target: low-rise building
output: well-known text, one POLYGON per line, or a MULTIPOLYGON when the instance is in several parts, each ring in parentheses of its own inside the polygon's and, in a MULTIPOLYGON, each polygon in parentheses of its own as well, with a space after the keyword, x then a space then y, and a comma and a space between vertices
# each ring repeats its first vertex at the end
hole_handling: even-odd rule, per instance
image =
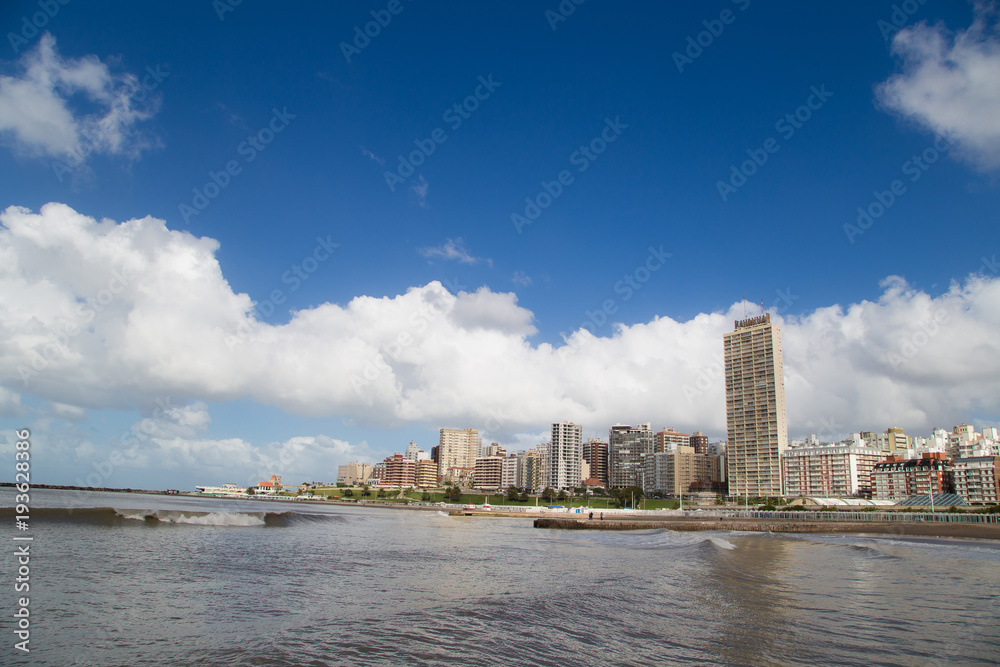
POLYGON ((338 466, 338 470, 337 483, 353 486, 365 483, 368 479, 372 477, 372 465, 368 463, 351 462, 350 464, 338 466))

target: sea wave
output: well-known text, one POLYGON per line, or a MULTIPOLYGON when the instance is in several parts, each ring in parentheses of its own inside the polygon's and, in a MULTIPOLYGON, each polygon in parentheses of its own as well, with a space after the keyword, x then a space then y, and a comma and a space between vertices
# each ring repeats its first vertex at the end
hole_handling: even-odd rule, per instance
MULTIPOLYGON (((37 523, 68 523, 109 526, 124 525, 135 525, 137 521, 145 525, 175 524, 228 527, 284 527, 299 523, 343 521, 342 517, 333 515, 290 511, 278 512, 217 512, 155 509, 119 509, 111 507, 92 508, 32 508, 31 517, 37 523)), ((14 508, 0 508, 0 521, 6 522, 14 518, 14 508)))

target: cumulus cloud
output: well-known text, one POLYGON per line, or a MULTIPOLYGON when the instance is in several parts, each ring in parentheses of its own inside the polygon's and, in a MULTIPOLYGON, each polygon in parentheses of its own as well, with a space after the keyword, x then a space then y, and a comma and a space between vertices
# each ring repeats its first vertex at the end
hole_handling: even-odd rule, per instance
POLYGON ((159 144, 156 139, 138 129, 140 123, 152 117, 158 111, 151 83, 167 75, 160 71, 144 85, 135 75, 128 73, 117 74, 104 62, 92 55, 77 59, 65 59, 58 54, 55 37, 45 33, 34 49, 24 54, 19 62, 21 74, 13 76, 0 76, 0 135, 5 136, 19 150, 27 155, 46 156, 66 161, 72 167, 78 166, 91 154, 110 154, 135 158, 144 151, 159 144))
MULTIPOLYGON (((233 292, 217 261, 218 242, 167 228, 162 221, 149 217, 122 223, 85 217, 62 204, 48 204, 37 213, 13 206, 0 214, 0 313, 0 384, 9 392, 29 393, 46 400, 90 408, 151 406, 159 396, 183 396, 192 403, 170 412, 152 436, 162 453, 185 461, 201 447, 216 447, 219 461, 241 454, 249 443, 204 439, 209 417, 204 402, 246 399, 309 416, 341 415, 358 424, 479 427, 499 441, 538 431, 554 421, 573 420, 599 433, 615 422, 646 422, 721 435, 725 428, 721 338, 743 314, 742 304, 682 321, 662 316, 645 323, 615 325, 612 337, 599 337, 581 328, 559 344, 533 343, 534 314, 517 304, 516 295, 483 288, 453 294, 436 281, 390 297, 359 296, 344 305, 326 303, 295 312, 286 324, 272 325, 256 320, 250 296, 233 292)), ((772 316, 782 325, 790 427, 793 435, 825 430, 832 434, 898 425, 917 433, 1000 412, 1000 280, 990 268, 986 275, 971 275, 936 297, 913 288, 901 277, 887 278, 879 300, 825 307, 797 317, 772 316)), ((273 451, 312 451, 310 442, 288 441, 273 451)))
POLYGON ((876 91, 879 101, 887 108, 897 112, 938 134, 951 136, 957 142, 959 153, 986 170, 1000 167, 1000 72, 1000 34, 997 21, 997 6, 993 3, 980 2, 975 5, 975 18, 970 28, 952 33, 943 25, 930 26, 924 23, 898 31, 892 42, 892 52, 902 59, 903 70, 878 86, 876 91))

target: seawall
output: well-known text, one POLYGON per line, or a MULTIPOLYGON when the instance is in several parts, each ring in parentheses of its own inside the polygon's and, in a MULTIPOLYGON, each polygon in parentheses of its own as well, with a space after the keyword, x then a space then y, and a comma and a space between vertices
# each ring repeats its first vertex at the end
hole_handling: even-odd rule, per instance
POLYGON ((647 530, 664 529, 682 531, 737 531, 782 533, 849 534, 871 534, 905 536, 966 538, 1000 540, 1000 525, 932 522, 858 522, 773 520, 763 519, 677 520, 597 520, 550 518, 539 518, 534 520, 534 527, 541 528, 579 530, 647 530))

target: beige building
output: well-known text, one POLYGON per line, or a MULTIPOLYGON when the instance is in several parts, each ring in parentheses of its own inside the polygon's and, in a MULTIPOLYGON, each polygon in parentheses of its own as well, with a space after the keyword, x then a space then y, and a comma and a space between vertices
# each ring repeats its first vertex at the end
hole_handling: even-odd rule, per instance
POLYGON ((428 459, 416 460, 415 481, 415 486, 422 488, 435 488, 439 486, 438 477, 438 468, 437 463, 428 459))
POLYGON ((783 495, 787 497, 815 496, 826 497, 846 497, 860 494, 867 495, 871 494, 871 473, 874 466, 885 458, 882 452, 875 448, 847 443, 836 443, 800 447, 787 449, 782 456, 785 490, 783 495))
POLYGON ((462 430, 441 428, 438 452, 438 474, 440 478, 460 479, 474 470, 476 458, 480 457, 481 441, 476 428, 462 430))
POLYGON ((687 445, 677 445, 673 451, 658 452, 646 457, 643 490, 648 493, 658 491, 672 497, 685 496, 694 490, 710 489, 713 482, 717 483, 721 481, 720 456, 696 453, 694 447, 687 445))
POLYGON ((765 496, 780 496, 783 492, 781 457, 788 445, 781 334, 778 325, 770 322, 769 313, 735 322, 734 331, 724 335, 727 429, 727 474, 730 495, 765 496))
POLYGON ((366 463, 351 462, 350 464, 338 466, 338 470, 337 483, 352 486, 366 483, 368 479, 372 477, 373 472, 373 468, 372 464, 366 463))

